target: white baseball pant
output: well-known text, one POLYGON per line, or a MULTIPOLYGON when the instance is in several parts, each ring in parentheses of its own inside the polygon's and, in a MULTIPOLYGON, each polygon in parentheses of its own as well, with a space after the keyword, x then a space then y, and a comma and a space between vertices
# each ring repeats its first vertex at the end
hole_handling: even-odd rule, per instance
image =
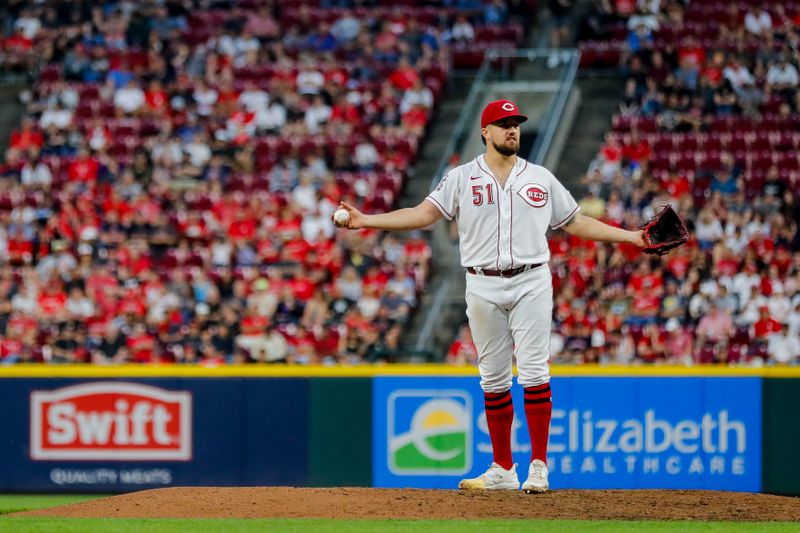
POLYGON ((552 279, 548 264, 544 265, 509 278, 466 273, 466 292, 467 314, 473 338, 478 354, 482 389, 486 392, 504 392, 512 386, 512 354, 517 357, 518 383, 525 388, 549 382, 549 347, 552 319, 553 297, 552 279))

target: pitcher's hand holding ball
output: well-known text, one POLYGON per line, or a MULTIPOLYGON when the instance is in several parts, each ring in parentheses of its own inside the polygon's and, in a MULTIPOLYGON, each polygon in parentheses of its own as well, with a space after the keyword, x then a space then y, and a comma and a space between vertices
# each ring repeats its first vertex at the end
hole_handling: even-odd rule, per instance
POLYGON ((335 225, 340 228, 359 229, 366 227, 366 216, 354 207, 344 202, 340 202, 339 208, 332 215, 332 219, 335 225))
POLYGON ((336 225, 342 227, 346 227, 349 222, 349 215, 347 211, 343 209, 337 209, 333 214, 333 219, 336 225))

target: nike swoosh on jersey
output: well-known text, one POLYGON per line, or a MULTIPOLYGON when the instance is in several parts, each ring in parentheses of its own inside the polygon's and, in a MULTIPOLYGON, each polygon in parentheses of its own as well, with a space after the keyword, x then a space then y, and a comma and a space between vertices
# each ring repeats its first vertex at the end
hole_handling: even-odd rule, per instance
POLYGON ((470 177, 470 180, 478 180, 483 178, 480 176, 476 177, 470 177))

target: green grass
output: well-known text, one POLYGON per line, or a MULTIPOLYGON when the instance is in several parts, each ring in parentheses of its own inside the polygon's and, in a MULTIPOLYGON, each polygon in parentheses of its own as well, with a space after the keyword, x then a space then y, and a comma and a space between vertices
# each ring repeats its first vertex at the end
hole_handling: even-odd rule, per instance
POLYGON ((792 523, 671 522, 615 521, 553 521, 497 520, 475 521, 450 520, 446 521, 340 520, 294 519, 290 520, 202 519, 185 520, 161 519, 54 519, 11 518, 0 518, 0 532, 29 533, 42 533, 46 532, 71 533, 97 532, 110 533, 131 533, 143 531, 150 533, 218 532, 233 533, 244 533, 270 531, 305 533, 371 533, 375 532, 450 533, 474 532, 485 533, 503 532, 518 533, 525 531, 562 532, 600 532, 604 533, 631 532, 715 532, 720 531, 781 533, 799 531, 800 525, 792 523))
MULTIPOLYGON (((493 533, 498 532, 519 533, 523 531, 615 533, 619 532, 646 533, 676 532, 683 533, 729 531, 745 533, 771 533, 800 532, 800 524, 785 522, 736 523, 732 522, 689 522, 546 520, 487 520, 483 521, 453 520, 406 521, 394 520, 333 520, 311 519, 79 519, 18 517, 0 516, 0 533, 96 533, 137 533, 143 531, 150 533, 181 533, 185 532, 214 533, 244 533, 268 531, 303 533, 370 533, 374 532, 449 533, 475 532, 480 533, 493 533)), ((0 495, 0 515, 20 510, 49 507, 103 497, 98 495, 0 495)))
POLYGON ((84 501, 105 496, 103 495, 86 495, 64 494, 57 495, 37 494, 0 494, 0 515, 21 511, 62 505, 84 501))

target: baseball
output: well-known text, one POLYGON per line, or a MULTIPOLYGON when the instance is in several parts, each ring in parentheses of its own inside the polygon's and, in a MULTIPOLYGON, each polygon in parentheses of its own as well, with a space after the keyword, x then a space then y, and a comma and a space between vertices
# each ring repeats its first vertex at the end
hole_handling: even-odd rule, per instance
POLYGON ((347 226, 349 219, 349 213, 344 209, 338 209, 334 212, 333 217, 335 222, 338 226, 343 227, 347 226))

